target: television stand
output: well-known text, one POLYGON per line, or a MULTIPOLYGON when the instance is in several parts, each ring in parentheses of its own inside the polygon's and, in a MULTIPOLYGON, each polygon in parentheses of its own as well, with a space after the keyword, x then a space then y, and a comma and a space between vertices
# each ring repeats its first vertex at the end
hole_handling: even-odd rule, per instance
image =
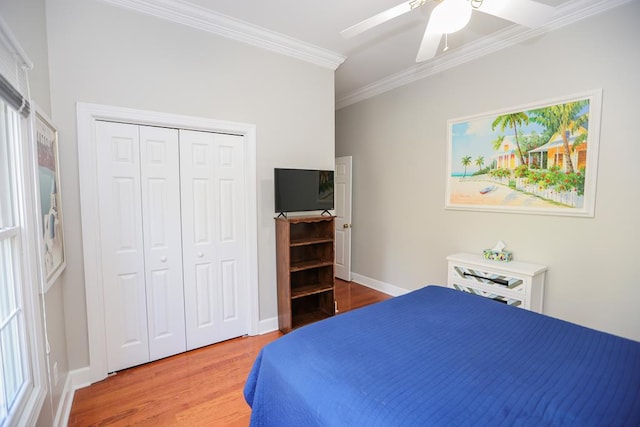
POLYGON ((328 211, 330 210, 325 210, 319 215, 324 216, 326 213, 326 215, 331 216, 333 215, 328 211))
POLYGON ((334 276, 335 246, 335 231, 334 216, 324 216, 276 218, 276 249, 278 316, 279 330, 285 333, 309 323, 335 315, 334 276))

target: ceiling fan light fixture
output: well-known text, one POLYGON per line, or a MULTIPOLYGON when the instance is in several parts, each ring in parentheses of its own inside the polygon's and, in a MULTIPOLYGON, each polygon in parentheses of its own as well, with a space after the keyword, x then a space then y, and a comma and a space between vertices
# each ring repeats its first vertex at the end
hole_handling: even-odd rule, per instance
POLYGON ((431 19, 433 19, 437 26, 437 31, 444 34, 448 34, 456 32, 465 27, 469 22, 472 12, 472 8, 467 0, 444 0, 433 9, 431 19))

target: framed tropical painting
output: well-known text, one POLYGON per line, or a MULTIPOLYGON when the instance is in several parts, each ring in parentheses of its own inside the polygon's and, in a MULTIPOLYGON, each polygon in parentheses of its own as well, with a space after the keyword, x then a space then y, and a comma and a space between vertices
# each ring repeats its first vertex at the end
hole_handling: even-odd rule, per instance
POLYGON ((589 92, 479 115, 448 121, 448 140, 445 208, 450 209, 474 210, 594 217, 601 103, 601 89, 589 92))
POLYGON ((64 269, 66 265, 63 230, 63 219, 61 205, 59 162, 58 157, 58 133, 51 121, 40 109, 36 107, 35 122, 35 137, 37 161, 37 175, 39 216, 41 224, 41 243, 45 277, 45 292, 50 288, 64 269))

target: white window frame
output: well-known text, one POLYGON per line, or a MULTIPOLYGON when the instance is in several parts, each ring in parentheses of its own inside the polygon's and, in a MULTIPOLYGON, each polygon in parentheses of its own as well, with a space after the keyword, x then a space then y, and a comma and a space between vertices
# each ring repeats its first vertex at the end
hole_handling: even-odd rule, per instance
POLYGON ((9 161, 13 161, 14 189, 15 193, 12 202, 15 203, 16 227, 9 228, 6 236, 17 236, 19 257, 15 274, 21 281, 20 297, 22 305, 24 326, 23 349, 23 361, 26 371, 25 382, 16 401, 4 421, 0 420, 0 425, 35 425, 41 410, 46 394, 46 374, 43 344, 44 339, 41 318, 41 300, 38 292, 41 281, 37 249, 39 236, 36 215, 34 169, 31 154, 32 154, 31 121, 22 117, 16 121, 19 128, 12 133, 14 140, 7 143, 12 145, 9 161))
POLYGON ((0 140, 2 144, 7 144, 6 159, 0 162, 8 161, 14 167, 10 170, 12 191, 7 194, 4 190, 0 200, 3 205, 11 204, 15 222, 11 226, 0 229, 0 237, 3 241, 12 238, 16 239, 14 255, 14 273, 19 289, 17 295, 19 299, 23 332, 21 339, 21 353, 24 370, 24 380, 12 407, 6 412, 4 398, 0 399, 0 426, 32 426, 36 424, 47 393, 46 388, 47 381, 41 306, 42 298, 39 292, 42 281, 42 270, 39 266, 38 244, 39 240, 35 192, 35 178, 33 132, 33 114, 28 118, 21 116, 17 111, 2 100, 6 107, 6 116, 11 122, 3 131, 8 138, 0 140))

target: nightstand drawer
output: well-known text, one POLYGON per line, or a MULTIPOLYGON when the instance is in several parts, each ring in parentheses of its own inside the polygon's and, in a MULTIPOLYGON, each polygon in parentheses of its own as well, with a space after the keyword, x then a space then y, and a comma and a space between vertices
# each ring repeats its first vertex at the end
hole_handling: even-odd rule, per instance
POLYGON ((463 283, 472 286, 480 284, 486 287, 493 288, 497 292, 501 292, 506 291, 510 293, 526 296, 527 287, 523 278, 512 275, 503 274, 472 266, 456 264, 452 264, 452 280, 458 283, 463 283))
POLYGON ((462 291, 494 300, 495 301, 507 304, 512 306, 524 308, 524 298, 515 298, 511 296, 500 293, 488 291, 471 286, 463 285, 465 284, 454 283, 453 288, 457 290, 462 291))
POLYGON ((486 260, 481 255, 460 253, 448 256, 448 286, 454 289, 474 294, 510 305, 542 313, 543 294, 546 267, 542 265, 526 263, 517 261, 503 262, 486 260))

